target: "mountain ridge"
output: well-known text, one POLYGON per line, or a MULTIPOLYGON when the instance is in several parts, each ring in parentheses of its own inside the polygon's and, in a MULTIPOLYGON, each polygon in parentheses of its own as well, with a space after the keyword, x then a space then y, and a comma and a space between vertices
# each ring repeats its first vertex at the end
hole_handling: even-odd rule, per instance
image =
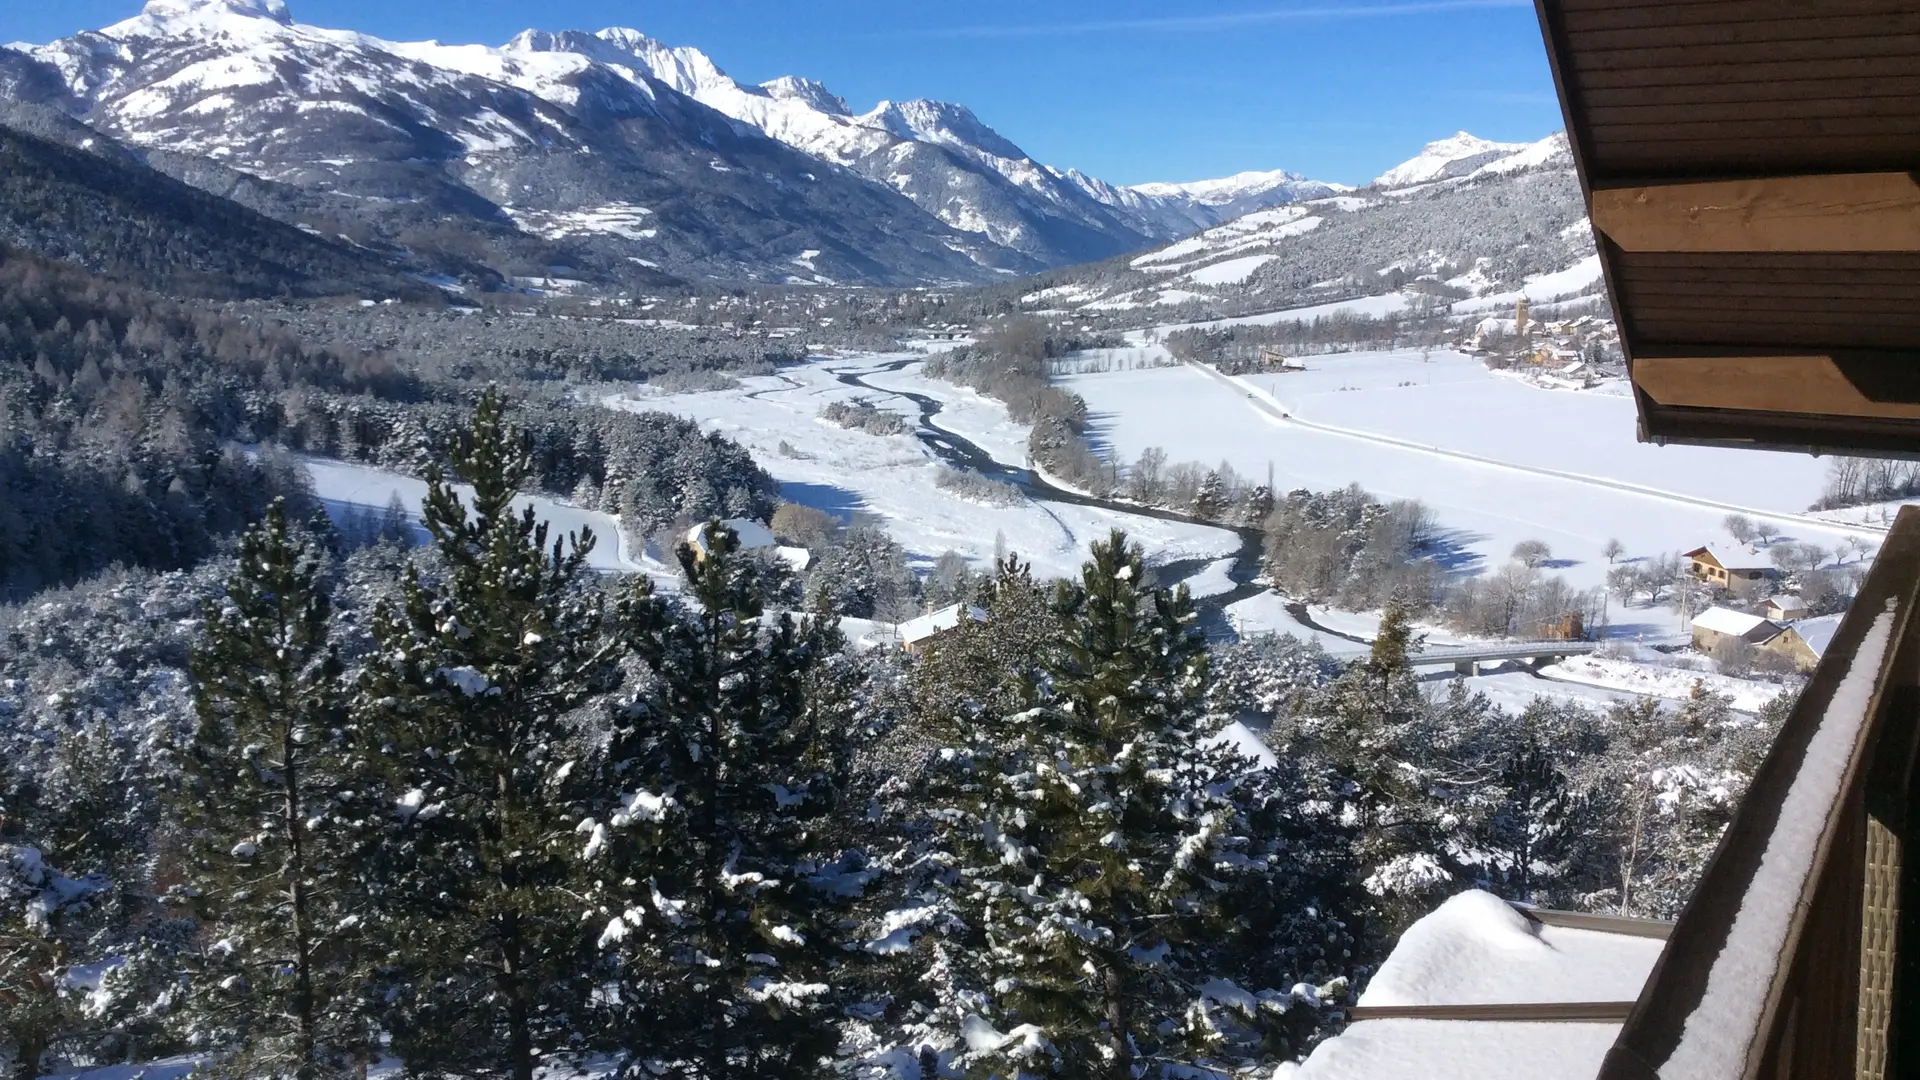
MULTIPOLYGON (((668 45, 635 29, 524 31, 499 46, 398 41, 299 23, 283 0, 152 0, 134 17, 47 44, 0 50, 0 91, 62 109, 139 152, 170 155, 167 172, 233 187, 236 173, 360 209, 386 246, 408 251, 438 274, 454 261, 471 268, 476 249, 512 251, 494 261, 507 276, 577 275, 635 283, 671 278, 814 284, 965 284, 1092 262, 1156 246, 1255 212, 1353 190, 1279 169, 1199 181, 1122 186, 1038 161, 962 104, 923 99, 885 100, 858 112, 822 82, 790 74, 755 85, 736 81, 699 48, 668 45)), ((1499 159, 1511 147, 1460 134, 1383 176, 1444 174, 1499 159)))

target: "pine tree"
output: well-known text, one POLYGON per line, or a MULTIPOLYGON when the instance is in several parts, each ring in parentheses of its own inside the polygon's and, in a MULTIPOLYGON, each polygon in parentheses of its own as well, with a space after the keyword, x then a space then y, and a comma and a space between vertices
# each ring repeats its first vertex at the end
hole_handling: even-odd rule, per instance
POLYGON ((173 802, 187 842, 186 864, 194 910, 223 946, 207 956, 195 988, 197 1006, 213 1027, 238 1037, 247 1075, 313 1078, 340 1074, 349 1058, 363 1056, 370 1037, 357 1008, 356 940, 345 928, 357 919, 357 893, 340 860, 335 794, 349 781, 344 762, 341 663, 329 640, 331 608, 318 554, 291 531, 282 501, 274 502, 262 523, 244 535, 223 602, 209 602, 205 616, 206 641, 192 656, 198 722, 181 758, 183 777, 173 802))
POLYGON ((1196 705, 1204 681, 1205 655, 1187 595, 1146 588, 1142 553, 1119 532, 1094 546, 1079 583, 1064 587, 1057 603, 1067 619, 1055 657, 1050 658, 1051 694, 1036 709, 964 725, 956 732, 965 743, 941 754, 933 813, 957 863, 952 902, 981 940, 970 958, 988 1014, 965 1017, 963 1062, 981 1074, 1012 1068, 1034 1075, 1122 1079, 1187 1058, 1211 1033, 1207 1025, 1164 1023, 1195 1005, 1194 957, 1218 922, 1224 882, 1246 871, 1265 873, 1271 864, 1246 855, 1248 816, 1232 799, 1229 773, 1238 759, 1209 747, 1196 705))
POLYGON ((379 864, 384 943, 395 955, 393 1005, 386 1017, 395 1049, 415 1071, 503 1072, 517 1080, 532 1080, 540 1061, 581 1044, 580 1019, 592 987, 591 944, 572 885, 579 842, 573 830, 590 795, 585 706, 618 683, 617 650, 585 566, 594 541, 590 532, 552 540, 530 506, 516 514, 512 499, 533 473, 528 441, 504 422, 504 399, 491 388, 480 397, 469 425, 443 451, 453 477, 430 467, 422 523, 432 539, 430 574, 415 559, 404 572, 399 602, 376 609, 371 628, 378 648, 368 659, 354 706, 355 721, 386 754, 398 813, 392 832, 368 857, 379 864), (474 488, 470 507, 455 492, 454 478, 474 488))
POLYGON ((611 915, 600 942, 617 954, 622 975, 618 1023, 624 1048, 650 1056, 649 1065, 670 1075, 712 1080, 816 1077, 838 1042, 831 1020, 839 912, 862 869, 816 849, 815 824, 835 798, 832 744, 841 699, 820 684, 822 669, 844 644, 831 619, 765 618, 754 572, 732 531, 710 522, 701 557, 684 543, 678 550, 693 607, 676 608, 640 578, 619 612, 624 641, 653 677, 645 692, 618 715, 607 759, 622 800, 586 822, 587 850, 606 864, 597 886, 611 915))
POLYGON ((1191 504, 1191 511, 1194 516, 1206 520, 1217 520, 1222 517, 1227 507, 1227 494, 1225 484, 1221 474, 1218 470, 1209 470, 1202 479, 1191 504))
POLYGON ((1541 904, 1560 887, 1567 873, 1583 804, 1573 794, 1550 748, 1543 744, 1537 732, 1523 722, 1523 731, 1504 757, 1496 782, 1500 798, 1486 830, 1484 849, 1492 853, 1492 888, 1505 898, 1541 904))

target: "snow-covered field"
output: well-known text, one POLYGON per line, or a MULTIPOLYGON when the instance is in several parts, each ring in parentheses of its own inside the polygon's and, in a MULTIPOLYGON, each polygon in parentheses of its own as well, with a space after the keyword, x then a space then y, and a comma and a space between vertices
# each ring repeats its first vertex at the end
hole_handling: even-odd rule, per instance
MULTIPOLYGON (((1095 440, 1127 462, 1149 446, 1163 447, 1172 461, 1229 462, 1242 474, 1263 482, 1271 466, 1277 489, 1325 490, 1356 482, 1383 499, 1418 499, 1430 507, 1466 569, 1496 567, 1521 539, 1543 539, 1554 551, 1550 568, 1581 588, 1600 585, 1610 566, 1600 551, 1610 537, 1622 540, 1629 559, 1680 551, 1723 538, 1720 521, 1733 510, 1773 519, 1793 538, 1833 549, 1850 533, 1876 540, 1878 532, 1813 520, 1803 510, 1820 492, 1826 464, 1812 457, 1687 447, 1658 447, 1636 443, 1632 401, 1622 396, 1544 389, 1491 372, 1465 355, 1436 351, 1346 354, 1309 358, 1307 372, 1233 379, 1193 367, 1151 368, 1069 376, 1062 382, 1089 402, 1095 440)), ((1616 632, 1635 633, 1633 613, 1615 613, 1616 632)))
MULTIPOLYGON (((782 369, 778 375, 745 379, 738 388, 717 392, 648 396, 615 395, 604 400, 608 407, 676 413, 740 443, 780 481, 785 498, 847 518, 858 513, 877 519, 922 567, 950 549, 982 567, 993 558, 998 544, 1032 562, 1037 576, 1065 576, 1077 573, 1090 543, 1121 527, 1146 548, 1151 562, 1223 557, 1238 549, 1238 537, 1224 530, 1089 508, 1027 501, 1008 508, 968 501, 934 486, 942 463, 912 434, 882 437, 845 429, 817 417, 823 404, 864 397, 878 407, 918 418, 918 406, 906 399, 840 382, 839 373, 869 374, 919 353, 820 359, 782 369)), ((961 388, 908 375, 877 374, 874 385, 927 394, 948 403, 937 423, 981 446, 1003 464, 1024 467, 1026 430, 1008 422, 1004 408, 961 388)))
MULTIPOLYGON (((417 523, 428 488, 423 480, 368 466, 323 459, 303 459, 317 496, 337 521, 349 507, 380 513, 397 493, 411 518, 417 523)), ((550 537, 590 529, 595 537, 595 547, 588 560, 593 568, 604 571, 637 571, 665 569, 646 560, 636 539, 624 536, 615 519, 606 514, 583 509, 546 497, 524 496, 514 501, 517 509, 531 504, 540 518, 551 523, 550 537)), ((472 489, 463 485, 458 490, 470 500, 472 489)))
POLYGON ((1572 657, 1542 669, 1542 674, 1554 679, 1580 683, 1635 695, 1678 701, 1688 699, 1696 682, 1715 693, 1730 697, 1736 711, 1757 712, 1782 692, 1782 687, 1775 684, 1668 666, 1656 666, 1620 658, 1588 655, 1572 657))

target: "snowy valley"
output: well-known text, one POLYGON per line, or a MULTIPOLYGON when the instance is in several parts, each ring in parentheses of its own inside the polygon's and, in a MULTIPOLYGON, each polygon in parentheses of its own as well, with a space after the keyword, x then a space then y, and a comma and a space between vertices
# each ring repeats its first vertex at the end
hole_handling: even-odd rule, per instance
POLYGON ((523 31, 500 46, 400 40, 299 22, 283 0, 154 0, 120 23, 0 52, 0 1070, 20 1080, 505 1077, 515 1080, 1374 1080, 1470 1059, 1480 1075, 1593 1075, 1619 1017, 1560 1036, 1489 1021, 1473 1037, 1390 1012, 1450 1000, 1630 1002, 1905 504, 1920 503, 1920 465, 1638 442, 1635 396, 1567 136, 1494 142, 1459 131, 1359 185, 1277 169, 1125 187, 1034 158, 963 104, 921 99, 855 105, 809 77, 738 81, 705 52, 629 29, 523 31))

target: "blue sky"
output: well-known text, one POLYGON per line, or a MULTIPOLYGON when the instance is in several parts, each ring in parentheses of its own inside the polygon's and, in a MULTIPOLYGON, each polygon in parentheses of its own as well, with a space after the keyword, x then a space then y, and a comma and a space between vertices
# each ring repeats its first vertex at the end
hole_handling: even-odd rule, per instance
MULTIPOLYGON (((1562 126, 1531 0, 1298 0, 1199 4, 1117 0, 712 0, 673 3, 600 0, 289 0, 297 20, 398 38, 499 43, 526 26, 556 29, 628 25, 673 44, 696 45, 743 82, 796 73, 821 80, 861 110, 884 98, 928 97, 960 101, 1044 163, 1078 168, 1117 183, 1197 179, 1251 169, 1289 168, 1322 179, 1361 183, 1456 129, 1499 140, 1535 140, 1562 126)), ((134 14, 138 0, 70 0, 57 4, 14 1, 0 6, 0 40, 43 41, 134 14)))

